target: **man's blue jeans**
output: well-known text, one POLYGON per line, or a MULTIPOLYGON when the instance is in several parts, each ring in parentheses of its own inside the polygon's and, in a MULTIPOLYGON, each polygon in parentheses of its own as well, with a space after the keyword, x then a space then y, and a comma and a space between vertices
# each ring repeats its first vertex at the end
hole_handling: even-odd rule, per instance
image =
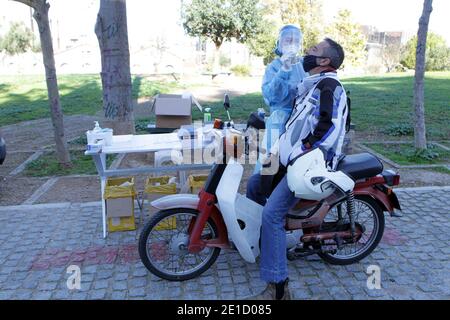
POLYGON ((247 198, 248 198, 264 206, 262 218, 261 253, 260 268, 261 279, 266 282, 275 283, 283 281, 288 277, 286 252, 287 248, 286 241, 285 218, 288 212, 295 204, 298 201, 288 187, 287 182, 287 176, 283 178, 267 200, 260 192, 261 175, 257 174, 250 177, 247 186, 247 198))

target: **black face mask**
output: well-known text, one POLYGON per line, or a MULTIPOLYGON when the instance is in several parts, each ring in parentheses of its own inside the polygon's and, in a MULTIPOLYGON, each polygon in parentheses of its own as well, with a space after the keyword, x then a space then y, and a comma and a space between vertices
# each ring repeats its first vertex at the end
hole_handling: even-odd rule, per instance
POLYGON ((305 72, 308 72, 315 68, 319 66, 317 63, 317 58, 319 58, 319 57, 311 55, 305 55, 303 59, 303 67, 305 72))
POLYGON ((329 58, 327 57, 318 56, 310 55, 306 55, 303 59, 303 67, 305 72, 309 72, 313 69, 320 66, 321 65, 317 64, 317 59, 320 58, 329 58))

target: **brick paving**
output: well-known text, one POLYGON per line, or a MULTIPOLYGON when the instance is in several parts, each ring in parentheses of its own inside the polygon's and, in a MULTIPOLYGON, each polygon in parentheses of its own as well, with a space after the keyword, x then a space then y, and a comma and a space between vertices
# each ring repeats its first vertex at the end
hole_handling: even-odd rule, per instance
MULTIPOLYGON (((247 264, 235 251, 223 251, 213 267, 200 277, 186 282, 169 282, 158 278, 147 271, 140 261, 137 251, 138 232, 112 233, 106 240, 101 238, 101 208, 97 203, 0 207, 0 299, 183 299, 190 300, 215 299, 234 300, 261 290, 265 285, 259 278, 258 264, 247 264), (71 274, 66 271, 70 265, 78 265, 81 271, 81 288, 72 290, 67 289, 67 282, 71 274)), ((357 264, 349 266, 330 266, 314 256, 289 263, 290 283, 293 299, 335 299, 339 300, 394 299, 450 299, 450 188, 419 190, 403 190, 398 193, 404 212, 404 218, 386 217, 386 229, 384 238, 378 248, 369 257, 357 264), (381 290, 371 290, 367 288, 367 269, 371 264, 381 267, 381 290)))

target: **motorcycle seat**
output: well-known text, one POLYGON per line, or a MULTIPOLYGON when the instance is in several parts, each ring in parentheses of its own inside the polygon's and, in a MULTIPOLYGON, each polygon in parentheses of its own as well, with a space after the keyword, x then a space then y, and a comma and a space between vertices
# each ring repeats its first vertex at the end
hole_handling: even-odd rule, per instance
POLYGON ((337 170, 343 172, 349 176, 356 181, 362 179, 374 177, 383 172, 383 165, 379 159, 375 156, 369 153, 360 153, 362 154, 348 155, 346 156, 338 163, 337 170))

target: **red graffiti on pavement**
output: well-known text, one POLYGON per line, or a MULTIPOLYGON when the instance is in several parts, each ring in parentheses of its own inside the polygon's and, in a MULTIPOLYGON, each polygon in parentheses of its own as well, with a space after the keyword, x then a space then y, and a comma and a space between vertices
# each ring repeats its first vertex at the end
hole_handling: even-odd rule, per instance
POLYGON ((118 264, 129 264, 139 261, 137 246, 133 244, 129 245, 96 247, 91 247, 84 249, 73 250, 57 249, 49 249, 37 255, 33 261, 31 266, 31 270, 46 270, 51 268, 72 265, 85 265, 118 264))

